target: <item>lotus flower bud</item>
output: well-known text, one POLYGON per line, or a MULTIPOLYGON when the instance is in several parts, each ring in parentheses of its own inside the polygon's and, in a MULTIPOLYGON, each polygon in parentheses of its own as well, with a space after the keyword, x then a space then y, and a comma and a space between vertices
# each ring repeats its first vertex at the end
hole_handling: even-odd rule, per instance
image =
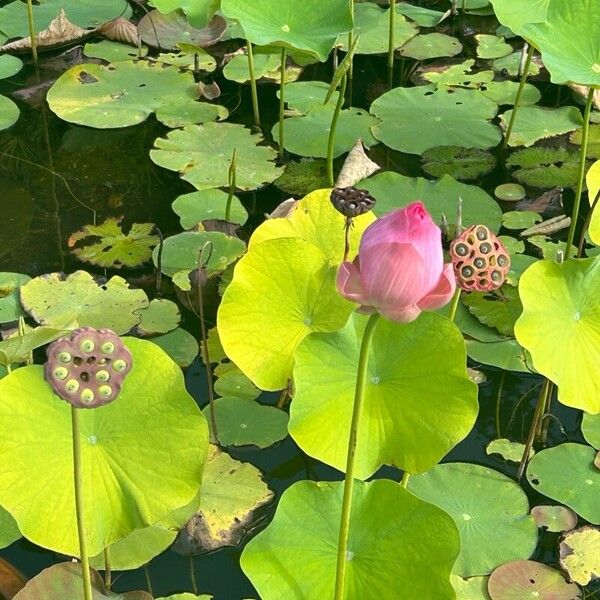
POLYGON ((363 234, 358 255, 353 262, 343 262, 338 271, 337 288, 345 298, 361 304, 359 311, 369 313, 378 312, 390 321, 409 322, 417 318, 422 310, 434 310, 448 303, 455 291, 455 279, 451 263, 444 264, 441 231, 421 202, 415 202, 404 208, 392 211, 369 226, 363 234))
POLYGON ((132 368, 132 356, 119 337, 112 331, 107 329, 99 330, 86 327, 75 330, 69 337, 63 337, 50 344, 47 350, 47 360, 44 367, 45 378, 58 396, 78 408, 94 408, 105 405, 116 399, 120 391, 125 377, 132 368))
POLYGON ((334 188, 331 193, 330 199, 336 210, 348 218, 353 218, 369 212, 373 207, 376 201, 369 193, 368 191, 351 187, 345 188, 334 188))
POLYGON ((460 288, 466 291, 474 291, 489 292, 499 288, 505 281, 510 268, 510 256, 507 250, 500 240, 484 225, 474 225, 464 231, 451 242, 450 253, 457 283, 460 288))

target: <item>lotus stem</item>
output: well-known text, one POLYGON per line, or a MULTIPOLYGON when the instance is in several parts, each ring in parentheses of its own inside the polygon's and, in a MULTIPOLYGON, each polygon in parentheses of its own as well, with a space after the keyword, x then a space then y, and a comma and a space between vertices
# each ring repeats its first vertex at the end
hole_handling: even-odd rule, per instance
POLYGON ((107 591, 111 591, 112 579, 112 573, 110 555, 110 547, 106 547, 104 551, 104 561, 105 565, 104 578, 104 584, 107 591))
POLYGON ((585 243, 585 236, 589 228, 592 218, 597 207, 600 201, 600 189, 592 204, 585 221, 582 230, 578 246, 578 252, 577 257, 581 258, 583 252, 583 248, 585 243))
POLYGON ((73 455, 75 508, 80 551, 80 556, 82 571, 83 591, 85 600, 93 600, 89 561, 85 536, 86 526, 85 520, 82 477, 82 457, 79 409, 74 406, 71 407, 72 421, 72 433, 73 455))
POLYGON ((28 24, 33 61, 36 67, 38 63, 37 42, 34 21, 32 2, 32 0, 27 0, 27 6, 28 24))
POLYGON ((254 120, 255 125, 260 128, 260 116, 258 100, 257 87, 254 65, 253 44, 248 40, 247 47, 248 64, 249 70, 252 101, 254 120))
POLYGON ((400 483, 402 487, 407 488, 410 477, 411 476, 409 472, 408 471, 404 471, 401 482, 400 483))
POLYGON ((364 400, 368 366, 369 353, 371 344, 380 315, 376 313, 371 315, 366 325, 362 340, 357 373, 353 411, 349 436, 348 447, 341 516, 337 556, 337 563, 334 600, 344 600, 348 542, 349 536, 354 484, 355 461, 357 445, 358 430, 362 413, 362 408, 364 400))
POLYGON ((194 556, 190 554, 189 559, 190 579, 193 593, 198 597, 198 589, 195 570, 195 565, 194 556))
MULTIPOLYGON (((347 80, 348 84, 347 88, 348 96, 348 105, 351 106, 352 104, 352 94, 353 72, 353 56, 349 66, 347 73, 347 80)), ((354 31, 355 30, 351 29, 348 34, 348 53, 354 44, 354 31)), ((354 0, 350 0, 350 7, 352 18, 354 24, 354 0)))
POLYGON ((526 82, 529 73, 531 62, 533 57, 534 49, 533 45, 529 45, 527 52, 525 64, 523 68, 519 85, 515 99, 513 110, 509 122, 502 146, 503 150, 507 148, 512 132, 526 82))
POLYGON ((284 151, 284 106, 285 104, 284 91, 286 75, 286 69, 285 69, 287 53, 286 48, 282 46, 281 51, 281 61, 280 91, 279 114, 279 158, 282 159, 284 151))
POLYGON ((148 591, 151 596, 154 596, 154 593, 151 578, 149 569, 147 565, 145 565, 144 568, 144 573, 146 581, 146 586, 148 591))
POLYGON ((454 294, 452 298, 448 315, 448 317, 453 323, 455 320, 456 314, 462 291, 460 287, 457 286, 454 294))
POLYGON ((225 217, 225 221, 230 222, 231 205, 234 194, 236 190, 236 173, 237 169, 236 160, 236 148, 234 148, 228 174, 229 191, 227 200, 226 204, 225 217))
POLYGON ((393 87, 394 79, 394 67, 395 49, 394 44, 395 22, 395 8, 396 0, 390 0, 389 31, 388 60, 388 82, 390 91, 393 87))
POLYGON ((584 111, 580 157, 578 180, 574 204, 571 216, 571 223, 569 228, 565 252, 565 261, 570 257, 580 210, 581 198, 584 186, 587 155, 589 132, 590 116, 593 104, 595 88, 591 87, 590 88, 584 111))
POLYGON ((327 161, 327 171, 328 183, 330 187, 334 186, 333 158, 335 139, 336 127, 339 116, 344 100, 347 83, 347 74, 342 77, 340 85, 339 95, 333 114, 328 138, 327 161))
POLYGON ((495 419, 496 431, 497 439, 501 439, 500 414, 501 400, 504 384, 506 373, 506 371, 502 371, 502 373, 500 381, 496 398, 496 404, 495 419))

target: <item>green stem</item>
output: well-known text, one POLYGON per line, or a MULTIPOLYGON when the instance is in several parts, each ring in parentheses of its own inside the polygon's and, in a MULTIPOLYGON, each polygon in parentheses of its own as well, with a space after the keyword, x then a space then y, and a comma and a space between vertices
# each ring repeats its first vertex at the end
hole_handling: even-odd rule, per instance
POLYGON ((82 459, 81 440, 79 416, 79 411, 76 407, 72 406, 72 432, 73 454, 74 480, 75 504, 77 525, 79 541, 84 597, 85 600, 92 600, 92 590, 89 561, 87 550, 85 535, 85 521, 82 478, 82 459))
POLYGON ((36 66, 38 62, 37 43, 34 22, 32 3, 32 0, 27 0, 27 5, 28 23, 30 38, 33 61, 36 66))
POLYGON ((112 573, 110 555, 110 547, 106 547, 104 551, 104 561, 105 565, 104 580, 104 584, 107 591, 111 591, 112 581, 112 573))
POLYGON ((193 555, 189 555, 190 578, 193 593, 197 596, 199 592, 198 591, 195 569, 195 563, 193 555))
POLYGON ((150 595, 154 596, 153 588, 149 569, 147 565, 144 566, 144 571, 146 582, 147 589, 150 595))
POLYGON ((395 51, 394 44, 395 22, 395 0, 390 0, 389 31, 388 54, 388 79, 389 89, 393 89, 394 75, 394 65, 395 51))
POLYGON ((581 200, 585 179, 585 172, 588 144, 590 116, 593 104, 595 88, 590 87, 589 93, 585 107, 582 134, 578 180, 574 204, 571 216, 571 223, 568 234, 564 259, 567 260, 571 254, 575 233, 579 215, 581 200))
POLYGON ((404 471, 401 482, 400 483, 402 487, 407 488, 410 477, 410 473, 408 471, 404 471))
POLYGON ((452 298, 448 315, 449 319, 454 322, 456 316, 458 305, 460 300, 461 292, 462 292, 461 288, 457 286, 454 294, 452 298))
POLYGON ((256 77, 255 78, 253 47, 252 43, 248 41, 247 45, 248 55, 248 63, 250 78, 250 82, 254 119, 255 125, 260 128, 260 116, 258 100, 256 77))
MULTIPOLYGON (((352 104, 352 93, 353 71, 353 56, 349 66, 347 73, 347 79, 348 85, 346 91, 348 92, 348 96, 347 101, 349 106, 353 105, 352 104)), ((348 51, 349 53, 354 44, 354 31, 355 30, 351 29, 348 34, 348 51)), ((350 6, 352 17, 354 23, 354 0, 350 0, 350 6)))
POLYGON ((349 437, 340 526, 337 556, 336 578, 334 600, 344 600, 346 566, 347 562, 347 553, 353 495, 355 462, 358 432, 364 399, 368 367, 369 351, 379 317, 377 313, 369 318, 363 335, 358 366, 353 411, 349 437))
POLYGON ((236 188, 236 173, 237 169, 236 160, 236 148, 234 148, 232 158, 229 169, 228 177, 229 189, 225 212, 225 221, 229 222, 230 220, 231 205, 232 201, 236 188))
POLYGON ((501 400, 504 383, 505 379, 506 371, 502 371, 502 375, 500 381, 496 399, 496 412, 495 416, 496 424, 495 422, 496 427, 496 431, 497 439, 501 439, 500 414, 501 400))
POLYGON ((519 106, 529 72, 534 51, 534 47, 530 44, 527 54, 526 60, 521 77, 517 93, 515 98, 515 102, 502 146, 503 150, 507 148, 511 136, 519 106))
POLYGON ((347 75, 343 76, 340 86, 339 95, 333 115, 329 132, 327 155, 327 169, 328 183, 330 187, 334 186, 333 156, 334 150, 336 127, 339 116, 344 100, 347 82, 347 75))
POLYGON ((285 47, 281 47, 281 60, 280 58, 281 65, 280 88, 279 117, 279 158, 282 159, 284 151, 284 110, 285 100, 284 96, 285 76, 285 68, 287 53, 285 47))

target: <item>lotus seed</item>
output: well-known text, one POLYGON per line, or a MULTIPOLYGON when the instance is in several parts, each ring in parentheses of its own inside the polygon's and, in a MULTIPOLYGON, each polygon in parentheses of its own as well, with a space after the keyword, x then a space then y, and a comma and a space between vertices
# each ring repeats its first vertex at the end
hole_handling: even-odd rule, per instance
POLYGON ((493 271, 491 276, 493 281, 496 282, 498 282, 502 280, 502 276, 501 272, 497 271, 493 271))
POLYGON ((478 229, 476 233, 478 240, 482 241, 487 239, 488 235, 486 230, 482 228, 478 228, 478 229))
POLYGON ((502 255, 499 255, 497 261, 499 266, 502 267, 506 266, 508 263, 508 259, 506 256, 502 255))
POLYGON ((127 368, 127 364, 124 360, 120 359, 117 360, 113 362, 113 369, 117 372, 121 372, 125 370, 127 368))
POLYGON ((105 342, 101 347, 102 351, 107 354, 111 354, 115 349, 115 347, 114 343, 110 342, 105 342))
POLYGON ((65 387, 66 387, 66 391, 71 394, 77 392, 80 386, 79 382, 75 379, 72 379, 68 380, 65 387))
POLYGON ((68 369, 64 367, 57 367, 54 371, 54 376, 58 379, 62 381, 62 380, 66 379, 69 373, 68 369))
POLYGON ((486 266, 486 262, 484 258, 480 257, 477 257, 473 262, 476 268, 481 269, 485 267, 486 266))
POLYGON ((95 345, 93 341, 89 339, 85 339, 87 340, 83 340, 80 344, 80 349, 84 352, 88 353, 93 351, 95 347, 95 345))
POLYGON ((113 391, 111 387, 107 385, 103 385, 98 388, 98 390, 99 394, 104 398, 110 398, 112 395, 113 391))
POLYGON ((64 363, 69 363, 72 359, 72 355, 68 352, 60 352, 58 355, 59 360, 64 363))
POLYGON ((109 372, 105 370, 101 370, 96 373, 96 380, 103 383, 109 381, 110 377, 110 373, 109 372))
POLYGON ((92 403, 95 397, 94 393, 91 389, 87 388, 82 391, 81 396, 81 400, 87 404, 92 403))
POLYGON ((456 252, 459 256, 465 256, 467 255, 469 251, 468 247, 464 244, 457 244, 455 248, 456 252))
POLYGON ((482 254, 488 254, 492 249, 492 245, 487 242, 483 243, 482 243, 479 248, 482 254))
POLYGON ((474 272, 472 268, 467 266, 465 266, 461 271, 463 277, 470 277, 472 276, 474 272))

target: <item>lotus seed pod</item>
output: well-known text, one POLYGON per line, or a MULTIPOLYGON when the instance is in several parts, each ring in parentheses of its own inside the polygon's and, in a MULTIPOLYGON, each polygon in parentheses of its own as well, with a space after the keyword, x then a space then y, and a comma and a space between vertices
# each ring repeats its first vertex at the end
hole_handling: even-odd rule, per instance
POLYGON ((466 291, 474 291, 489 292, 499 288, 505 281, 510 268, 510 257, 508 251, 499 239, 485 225, 475 225, 465 230, 451 243, 450 252, 457 282, 460 288, 466 291))
POLYGON ((132 367, 132 355, 117 335, 109 329, 97 330, 90 328, 82 328, 74 331, 70 336, 55 341, 48 347, 45 368, 45 377, 57 395, 78 408, 95 408, 109 403, 116 399, 121 389, 124 379, 132 367))
POLYGON ((348 218, 352 218, 369 212, 375 204, 376 200, 370 195, 368 191, 351 187, 345 188, 336 188, 331 192, 330 199, 335 209, 348 218))

